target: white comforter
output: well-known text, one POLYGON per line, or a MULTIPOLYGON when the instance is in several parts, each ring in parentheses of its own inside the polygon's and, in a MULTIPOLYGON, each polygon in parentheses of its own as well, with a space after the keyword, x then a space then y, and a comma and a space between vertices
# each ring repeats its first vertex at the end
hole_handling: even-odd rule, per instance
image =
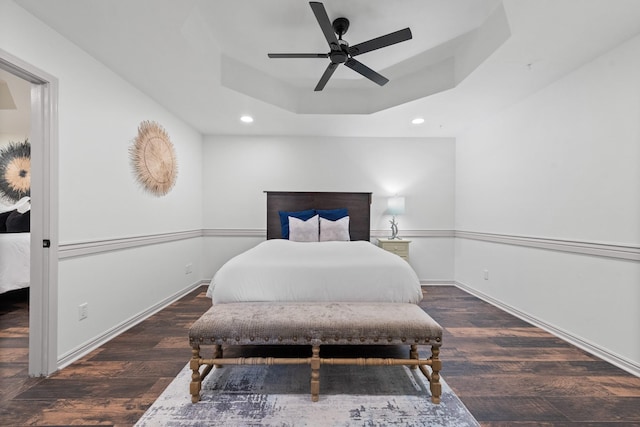
POLYGON ((286 301, 399 302, 418 303, 422 298, 420 283, 415 271, 403 259, 368 242, 363 241, 341 242, 296 242, 274 238, 261 243, 255 247, 233 258, 223 265, 214 276, 207 292, 213 303, 260 301, 286 301))
POLYGON ((0 233, 0 293, 23 288, 28 287, 30 283, 30 233, 0 233))

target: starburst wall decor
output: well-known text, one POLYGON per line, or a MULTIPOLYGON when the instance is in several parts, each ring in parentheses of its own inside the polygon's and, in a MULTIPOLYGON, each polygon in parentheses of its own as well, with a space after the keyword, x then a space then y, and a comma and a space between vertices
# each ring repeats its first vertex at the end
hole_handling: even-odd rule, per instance
POLYGON ((18 143, 12 142, 7 146, 0 149, 0 197, 8 200, 11 202, 16 202, 26 196, 30 196, 31 172, 30 144, 27 139, 23 142, 18 143))
POLYGON ((175 151, 167 133, 162 126, 152 121, 144 121, 139 125, 138 134, 129 150, 133 169, 139 184, 147 191, 158 196, 162 196, 168 193, 175 184, 177 176, 177 163, 175 151))

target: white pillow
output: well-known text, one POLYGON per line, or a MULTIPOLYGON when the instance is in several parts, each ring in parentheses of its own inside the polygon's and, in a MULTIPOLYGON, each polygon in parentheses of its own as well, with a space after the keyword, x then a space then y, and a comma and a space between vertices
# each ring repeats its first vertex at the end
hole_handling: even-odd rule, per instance
POLYGON ((335 221, 333 221, 320 217, 320 241, 350 241, 349 228, 349 215, 342 218, 335 221))
POLYGON ((289 221, 289 240, 300 242, 317 242, 319 238, 319 224, 318 220, 319 216, 317 215, 305 221, 291 216, 288 217, 289 221))

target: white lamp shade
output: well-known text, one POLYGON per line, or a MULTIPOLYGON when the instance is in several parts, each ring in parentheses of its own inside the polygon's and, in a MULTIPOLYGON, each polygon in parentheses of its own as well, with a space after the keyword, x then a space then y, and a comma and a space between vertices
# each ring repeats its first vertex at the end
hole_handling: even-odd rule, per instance
POLYGON ((400 196, 396 196, 388 199, 387 208, 387 212, 391 215, 400 215, 405 213, 405 198, 400 196))

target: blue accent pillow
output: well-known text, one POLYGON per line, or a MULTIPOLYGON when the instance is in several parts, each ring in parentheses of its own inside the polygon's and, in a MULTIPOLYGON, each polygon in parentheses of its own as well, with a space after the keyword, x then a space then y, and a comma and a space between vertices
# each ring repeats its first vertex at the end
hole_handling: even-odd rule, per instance
POLYGON ((283 211, 278 211, 280 218, 282 239, 289 239, 289 221, 288 217, 290 216, 306 221, 316 215, 316 210, 310 208, 309 210, 293 212, 283 211))
POLYGON ((348 216, 348 208, 337 208, 339 209, 323 210, 316 210, 316 212, 320 217, 328 220, 335 221, 347 216, 348 216))

